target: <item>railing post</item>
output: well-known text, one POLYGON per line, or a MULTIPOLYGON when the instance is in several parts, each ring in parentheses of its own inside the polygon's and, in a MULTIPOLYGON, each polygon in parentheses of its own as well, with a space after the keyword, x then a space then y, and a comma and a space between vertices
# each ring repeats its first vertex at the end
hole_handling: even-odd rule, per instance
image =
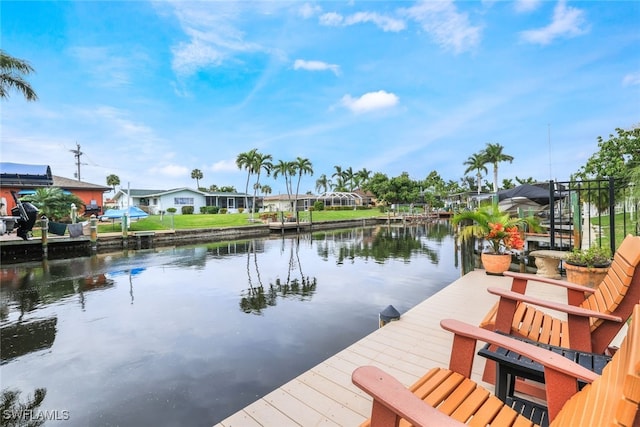
POLYGON ((609 215, 610 221, 609 225, 610 239, 610 246, 611 254, 614 254, 616 249, 615 228, 615 189, 614 187, 615 181, 613 177, 608 177, 609 185, 609 215))

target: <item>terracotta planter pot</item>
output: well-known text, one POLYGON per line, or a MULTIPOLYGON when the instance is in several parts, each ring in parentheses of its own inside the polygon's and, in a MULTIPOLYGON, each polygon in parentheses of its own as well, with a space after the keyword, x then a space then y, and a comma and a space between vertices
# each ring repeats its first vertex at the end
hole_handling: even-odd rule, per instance
POLYGON ((511 264, 511 254, 503 254, 481 253, 481 260, 484 268, 487 274, 492 275, 502 275, 503 272, 508 270, 511 264))
POLYGON ((599 285, 607 274, 609 267, 588 267, 572 265, 565 262, 564 266, 568 281, 577 284, 594 288, 599 285))

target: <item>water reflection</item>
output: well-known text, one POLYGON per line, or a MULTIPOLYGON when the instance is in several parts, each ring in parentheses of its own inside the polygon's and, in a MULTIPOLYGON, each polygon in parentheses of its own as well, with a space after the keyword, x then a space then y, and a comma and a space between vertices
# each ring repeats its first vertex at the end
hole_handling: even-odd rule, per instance
POLYGON ((46 388, 37 388, 32 397, 27 397, 26 402, 21 401, 20 396, 22 392, 18 389, 13 389, 5 388, 2 392, 0 407, 0 416, 2 421, 1 425, 9 427, 28 427, 35 427, 43 425, 46 420, 46 416, 38 409, 46 397, 46 388))
POLYGON ((317 251, 319 256, 326 260, 331 256, 335 257, 336 263, 353 262, 355 258, 371 259, 375 262, 382 264, 391 259, 401 259, 407 262, 417 254, 424 255, 434 264, 438 264, 440 255, 440 247, 435 248, 431 246, 434 242, 441 243, 443 239, 451 234, 452 230, 448 222, 440 222, 436 223, 408 226, 381 226, 373 228, 367 228, 355 229, 337 232, 314 233, 313 237, 317 244, 317 251))
POLYGON ((313 295, 317 286, 317 277, 304 276, 299 253, 301 239, 308 240, 308 236, 297 236, 286 239, 282 237, 281 253, 287 252, 286 247, 289 246, 286 278, 282 281, 279 277, 274 282, 270 282, 265 290, 259 270, 257 240, 252 240, 248 246, 246 268, 249 288, 241 292, 240 308, 243 312, 260 315, 265 308, 276 305, 278 297, 283 298, 294 298, 300 301, 309 300, 313 295), (296 269, 301 277, 291 277, 296 269))
POLYGON ((26 392, 46 387, 43 410, 70 410, 69 426, 102 425, 213 425, 377 328, 379 311, 391 303, 403 312, 460 276, 453 264, 453 239, 435 224, 426 226, 362 228, 301 235, 214 243, 194 246, 101 254, 93 257, 4 266, 0 270, 0 317, 3 385, 26 392))

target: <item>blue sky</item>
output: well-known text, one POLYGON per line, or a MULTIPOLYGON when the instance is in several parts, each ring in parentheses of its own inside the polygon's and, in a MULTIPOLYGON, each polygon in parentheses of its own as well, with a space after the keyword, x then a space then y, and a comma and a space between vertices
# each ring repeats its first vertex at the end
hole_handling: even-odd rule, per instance
MULTIPOLYGON (((300 192, 315 191, 315 181, 321 174, 332 175, 335 165, 382 172, 391 177, 407 171, 413 179, 423 179, 434 169, 446 180, 460 180, 466 168, 463 162, 490 142, 502 144, 515 161, 500 164, 499 178, 568 179, 597 149, 597 138, 640 123, 640 1, 523 1, 317 2, 62 1, 52 2, 2 1, 1 6, 1 47, 9 54, 29 61, 37 73, 28 78, 41 99, 29 104, 15 91, 1 106, 1 161, 50 165, 54 175, 73 177, 76 170, 73 150, 78 142, 82 151, 81 180, 106 185, 106 175, 117 174, 124 187, 162 189, 196 186, 190 172, 197 167, 205 174, 200 186, 231 185, 244 192, 246 173, 236 168, 236 155, 255 148, 277 160, 310 159, 315 175, 302 178, 300 192)), ((285 191, 282 179, 264 178, 276 193, 285 191)))

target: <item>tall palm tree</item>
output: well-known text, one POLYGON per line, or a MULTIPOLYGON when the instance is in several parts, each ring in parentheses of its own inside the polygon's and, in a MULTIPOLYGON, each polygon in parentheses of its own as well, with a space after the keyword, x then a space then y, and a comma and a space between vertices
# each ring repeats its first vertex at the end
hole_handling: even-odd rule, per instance
POLYGON ((316 185, 315 188, 319 193, 322 189, 323 194, 327 192, 331 182, 327 177, 326 174, 322 174, 316 181, 316 185))
POLYGON ((339 182, 344 183, 345 179, 344 175, 344 171, 343 171, 341 166, 337 165, 334 166, 335 171, 332 175, 332 178, 335 178, 337 183, 339 180, 339 182))
POLYGON ((298 178, 297 183, 295 195, 295 202, 294 206, 295 208, 295 215, 298 219, 298 205, 297 200, 298 202, 299 187, 302 175, 305 174, 313 175, 313 169, 312 164, 309 159, 305 158, 297 157, 295 161, 293 162, 295 166, 295 170, 297 173, 298 178))
POLYGON ((364 168, 355 173, 358 180, 358 186, 362 186, 366 185, 369 180, 371 176, 372 172, 370 171, 365 168, 364 168))
POLYGON ((503 152, 504 147, 498 143, 494 144, 488 142, 486 147, 482 154, 484 158, 485 164, 489 163, 493 165, 493 189, 494 193, 498 191, 498 163, 501 162, 507 161, 511 163, 514 158, 511 156, 504 153, 503 152))
POLYGON ((487 173, 488 171, 485 165, 486 161, 482 152, 480 153, 476 153, 469 157, 463 164, 469 167, 463 172, 466 174, 472 171, 476 171, 477 185, 477 193, 480 194, 481 190, 482 176, 482 172, 487 173))
POLYGON ((34 101, 38 99, 36 92, 23 77, 35 71, 28 62, 11 56, 6 54, 4 50, 0 50, 0 98, 4 99, 9 97, 8 91, 13 88, 21 92, 27 101, 34 101))
POLYGON ((115 194, 115 186, 120 185, 120 179, 117 175, 113 174, 111 174, 106 177, 106 182, 108 186, 112 187, 112 188, 115 194))
POLYGON ((273 166, 273 176, 276 180, 281 174, 285 179, 285 186, 287 193, 290 206, 291 204, 291 200, 292 186, 290 178, 292 178, 295 173, 295 169, 294 162, 279 160, 277 164, 273 166))
POLYGON ((254 187, 253 199, 252 203, 251 212, 251 218, 252 220, 255 209, 256 203, 255 205, 257 189, 261 186, 259 183, 260 179, 261 171, 264 170, 268 177, 273 166, 271 162, 273 158, 271 154, 264 154, 257 152, 256 153, 253 166, 253 170, 256 175, 256 179, 254 187))
POLYGON ((261 185, 261 188, 260 188, 262 192, 265 196, 271 194, 272 192, 272 187, 266 184, 265 185, 261 185))
POLYGON ((349 191, 353 191, 354 187, 354 181, 355 175, 353 170, 352 167, 350 167, 343 171, 343 176, 344 180, 348 183, 348 187, 349 191))
POLYGON ((236 160, 236 164, 239 169, 243 169, 247 170, 247 177, 245 189, 245 208, 248 208, 248 193, 249 181, 251 176, 254 171, 253 166, 255 163, 257 153, 257 149, 252 149, 252 150, 238 154, 236 160))
POLYGON ((196 188, 198 189, 200 188, 199 184, 199 180, 203 178, 203 172, 199 169, 193 169, 191 173, 191 178, 196 180, 197 184, 196 188))

